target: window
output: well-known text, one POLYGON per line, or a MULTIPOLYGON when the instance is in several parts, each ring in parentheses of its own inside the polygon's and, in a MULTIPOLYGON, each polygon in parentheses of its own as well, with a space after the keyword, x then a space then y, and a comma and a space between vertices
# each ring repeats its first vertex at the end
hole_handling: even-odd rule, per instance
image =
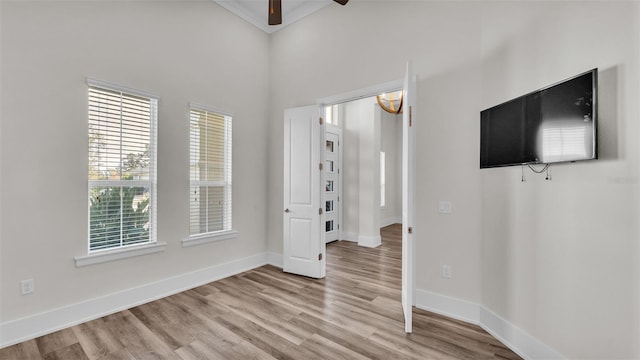
POLYGON ((386 203, 386 165, 385 152, 380 152, 380 207, 384 207, 386 203))
POLYGON ((191 104, 190 109, 190 204, 189 231, 190 237, 207 234, 232 231, 232 117, 227 115, 191 104))
POLYGON ((88 160, 89 252, 127 247, 133 245, 152 243, 156 241, 156 145, 157 121, 157 98, 147 96, 112 85, 88 79, 88 160))
POLYGON ((338 125, 338 105, 328 105, 326 106, 325 107, 325 115, 326 123, 329 124, 338 125))

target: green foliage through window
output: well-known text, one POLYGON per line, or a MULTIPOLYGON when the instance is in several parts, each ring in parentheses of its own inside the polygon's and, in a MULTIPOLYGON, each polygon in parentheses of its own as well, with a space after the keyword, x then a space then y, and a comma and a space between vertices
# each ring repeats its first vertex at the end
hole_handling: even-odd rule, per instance
POLYGON ((95 86, 90 83, 89 90, 88 134, 89 236, 89 251, 119 248, 131 245, 155 241, 154 217, 155 191, 155 155, 157 100, 130 94, 117 90, 95 86))

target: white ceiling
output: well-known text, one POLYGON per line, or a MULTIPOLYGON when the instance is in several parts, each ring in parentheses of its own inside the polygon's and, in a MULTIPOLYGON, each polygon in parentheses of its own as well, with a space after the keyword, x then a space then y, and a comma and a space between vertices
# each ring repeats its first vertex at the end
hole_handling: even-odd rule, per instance
POLYGON ((282 25, 268 26, 268 16, 267 16, 269 0, 212 0, 220 5, 230 11, 252 24, 261 29, 267 33, 271 33, 288 25, 332 3, 332 0, 282 0, 282 25))

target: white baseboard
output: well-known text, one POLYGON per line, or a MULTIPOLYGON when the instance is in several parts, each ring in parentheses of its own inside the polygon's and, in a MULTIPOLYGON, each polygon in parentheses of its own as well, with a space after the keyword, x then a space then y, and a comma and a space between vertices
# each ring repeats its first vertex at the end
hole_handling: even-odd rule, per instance
POLYGON ((168 296, 214 281, 253 269, 266 264, 272 259, 270 254, 262 253, 169 278, 77 303, 10 321, 0 323, 0 348, 12 345, 88 321, 168 296))
POLYGON ((340 240, 345 241, 357 242, 359 246, 370 247, 376 247, 381 245, 381 236, 362 236, 357 233, 349 232, 340 232, 340 240))
POLYGON ((381 237, 380 235, 372 236, 367 236, 359 235, 358 238, 358 246, 368 247, 373 248, 377 247, 381 245, 381 237))
POLYGON ((339 236, 339 240, 346 241, 357 242, 358 240, 358 235, 357 233, 341 231, 339 236))
POLYGON ((416 289, 415 294, 416 303, 415 306, 421 309, 433 312, 452 318, 477 325, 480 325, 480 305, 472 302, 455 298, 421 289, 416 289))
POLYGON ((484 307, 480 308, 480 325, 489 333, 522 357, 526 359, 567 359, 561 354, 532 336, 520 328, 512 324, 484 307))
POLYGON ((394 224, 401 224, 402 222, 402 218, 401 216, 399 217, 391 217, 383 219, 381 219, 380 226, 381 228, 384 227, 394 224))
POLYGON ((475 303, 436 293, 420 289, 416 289, 416 307, 422 309, 480 326, 486 331, 496 338, 517 354, 525 359, 566 359, 566 357, 548 346, 516 326, 482 306, 475 303))

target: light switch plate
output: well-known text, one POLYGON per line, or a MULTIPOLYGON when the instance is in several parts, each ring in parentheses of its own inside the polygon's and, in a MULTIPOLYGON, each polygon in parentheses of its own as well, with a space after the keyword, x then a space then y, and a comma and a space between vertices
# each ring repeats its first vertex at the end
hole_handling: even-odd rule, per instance
POLYGON ((448 214, 452 213, 452 206, 450 201, 448 201, 440 200, 438 203, 438 209, 439 213, 444 214, 448 214))

